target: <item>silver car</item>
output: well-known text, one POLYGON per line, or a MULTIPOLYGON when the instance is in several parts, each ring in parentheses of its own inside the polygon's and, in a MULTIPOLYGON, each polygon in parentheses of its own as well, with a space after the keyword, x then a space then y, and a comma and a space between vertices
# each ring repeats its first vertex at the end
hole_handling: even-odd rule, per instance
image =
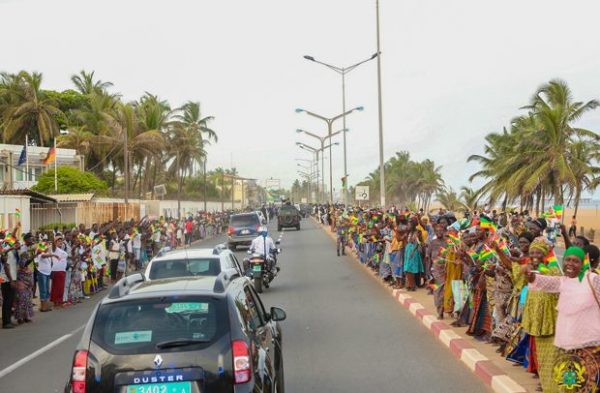
POLYGON ((194 249, 182 249, 169 252, 164 255, 154 258, 147 266, 144 274, 147 280, 182 277, 193 277, 216 276, 225 271, 230 280, 237 276, 243 276, 243 272, 239 262, 233 253, 223 246, 218 246, 214 248, 194 249))

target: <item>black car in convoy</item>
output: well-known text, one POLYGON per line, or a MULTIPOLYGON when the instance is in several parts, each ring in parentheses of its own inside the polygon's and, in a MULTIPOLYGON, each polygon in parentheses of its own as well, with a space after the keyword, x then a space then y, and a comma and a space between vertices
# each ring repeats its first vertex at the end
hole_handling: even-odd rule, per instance
POLYGON ((298 209, 294 206, 290 204, 283 204, 279 209, 277 216, 277 225, 278 231, 282 231, 283 228, 289 227, 293 227, 300 231, 301 214, 298 209))
POLYGON ((152 393, 157 392, 180 393, 249 393, 284 392, 284 379, 281 330, 278 323, 287 317, 282 309, 274 307, 267 311, 248 279, 238 278, 231 280, 224 271, 218 277, 180 278, 146 281, 143 275, 135 274, 120 280, 94 310, 74 354, 71 375, 65 389, 65 393, 152 393))

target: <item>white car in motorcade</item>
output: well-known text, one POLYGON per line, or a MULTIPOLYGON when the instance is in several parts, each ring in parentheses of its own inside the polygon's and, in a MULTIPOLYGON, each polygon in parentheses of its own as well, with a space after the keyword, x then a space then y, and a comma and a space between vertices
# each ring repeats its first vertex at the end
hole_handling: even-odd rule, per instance
POLYGON ((222 272, 226 272, 226 274, 230 280, 234 278, 243 276, 243 271, 239 262, 234 254, 224 245, 220 245, 213 248, 189 249, 178 249, 152 259, 147 266, 144 274, 147 280, 184 277, 194 277, 217 276, 222 272))

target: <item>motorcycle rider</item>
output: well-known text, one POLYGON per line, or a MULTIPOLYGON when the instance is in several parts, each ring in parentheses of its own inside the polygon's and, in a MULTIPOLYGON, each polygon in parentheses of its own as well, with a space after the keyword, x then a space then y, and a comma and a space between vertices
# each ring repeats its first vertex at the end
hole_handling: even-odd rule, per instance
POLYGON ((258 254, 262 256, 269 264, 271 269, 275 267, 276 261, 272 256, 272 252, 276 249, 275 244, 272 238, 268 234, 268 230, 266 226, 261 226, 259 229, 259 235, 253 240, 249 249, 249 252, 253 254, 258 254))

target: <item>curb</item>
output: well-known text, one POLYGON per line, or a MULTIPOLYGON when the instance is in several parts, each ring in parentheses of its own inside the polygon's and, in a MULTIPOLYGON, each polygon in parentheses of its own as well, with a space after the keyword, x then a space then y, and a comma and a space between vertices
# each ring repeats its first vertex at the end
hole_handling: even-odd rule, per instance
MULTIPOLYGON (((404 291, 399 289, 393 289, 391 292, 392 296, 418 320, 437 338, 451 351, 453 355, 465 365, 480 379, 496 393, 527 393, 528 391, 495 365, 494 362, 477 350, 470 342, 459 335, 447 324, 437 319, 437 316, 430 312, 422 305, 404 291)), ((351 257, 361 265, 369 274, 373 278, 390 292, 390 288, 377 278, 366 265, 362 264, 353 252, 349 252, 345 254, 351 257)), ((319 226, 323 230, 335 241, 335 235, 313 218, 313 219, 319 226)))

